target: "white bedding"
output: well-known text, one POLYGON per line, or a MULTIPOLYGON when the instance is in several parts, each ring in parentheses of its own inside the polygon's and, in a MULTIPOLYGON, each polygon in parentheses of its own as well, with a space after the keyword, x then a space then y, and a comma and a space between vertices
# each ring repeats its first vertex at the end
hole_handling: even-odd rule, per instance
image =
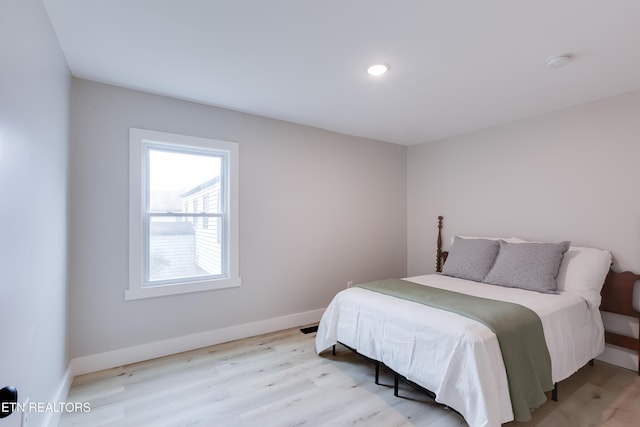
MULTIPOLYGON (((493 332, 484 325, 457 314, 359 288, 350 288, 337 294, 323 315, 316 338, 316 351, 321 352, 339 341, 355 349, 361 354, 379 361, 410 380, 434 392, 437 402, 448 405, 460 412, 470 426, 498 426, 513 419, 506 376, 497 338, 493 332)), ((604 350, 604 329, 599 311, 588 306, 584 299, 572 293, 562 292, 557 295, 545 294, 514 288, 507 288, 434 274, 404 279, 417 283, 482 297, 517 303, 532 309, 541 319, 552 363, 552 378, 555 383, 564 380, 604 350)))

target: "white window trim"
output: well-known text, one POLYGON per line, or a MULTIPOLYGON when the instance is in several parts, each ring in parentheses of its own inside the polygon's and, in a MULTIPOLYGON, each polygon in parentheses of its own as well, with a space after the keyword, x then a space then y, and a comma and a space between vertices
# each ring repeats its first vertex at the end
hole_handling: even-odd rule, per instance
POLYGON ((125 300, 130 300, 195 292, 241 286, 241 279, 239 273, 239 228, 238 224, 239 214, 239 195, 238 191, 239 167, 238 153, 240 148, 237 143, 134 128, 130 128, 129 143, 130 152, 129 185, 130 198, 129 231, 129 287, 125 291, 125 300), (196 148, 205 148, 226 151, 229 157, 228 170, 228 218, 229 222, 228 261, 228 277, 223 279, 207 280, 165 285, 143 286, 143 279, 145 259, 145 239, 143 222, 145 183, 146 179, 143 166, 145 143, 177 145, 196 148))

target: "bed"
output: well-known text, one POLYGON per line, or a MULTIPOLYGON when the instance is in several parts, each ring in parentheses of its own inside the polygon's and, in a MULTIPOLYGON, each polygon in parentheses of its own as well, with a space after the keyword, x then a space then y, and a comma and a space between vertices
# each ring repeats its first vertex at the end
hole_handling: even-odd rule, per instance
MULTIPOLYGON (((510 392, 514 375, 507 375, 499 338, 493 327, 455 312, 372 290, 366 287, 349 288, 338 293, 331 302, 322 317, 316 337, 316 349, 318 353, 340 343, 375 361, 383 364, 400 376, 434 394, 436 401, 457 410, 470 426, 497 426, 513 420, 524 421, 530 418, 529 412, 515 411, 510 392)), ((543 243, 509 239, 456 237, 449 253, 442 251, 442 218, 439 216, 436 268, 445 272, 402 279, 420 292, 422 288, 441 290, 522 306, 536 314, 542 327, 550 361, 549 381, 540 386, 545 393, 603 352, 605 334, 599 309, 603 282, 611 283, 619 281, 618 273, 610 272, 611 253, 597 249, 574 247, 565 241, 557 251, 563 251, 557 266, 541 267, 540 270, 555 270, 554 289, 528 290, 527 286, 538 287, 537 283, 520 288, 509 283, 484 283, 466 278, 466 273, 456 276, 456 264, 463 270, 475 262, 473 251, 455 250, 466 245, 499 245, 489 268, 490 273, 511 250, 523 252, 527 248, 539 249, 543 243), (463 254, 472 261, 460 263, 463 254)), ((473 278, 476 270, 468 274, 473 278)))

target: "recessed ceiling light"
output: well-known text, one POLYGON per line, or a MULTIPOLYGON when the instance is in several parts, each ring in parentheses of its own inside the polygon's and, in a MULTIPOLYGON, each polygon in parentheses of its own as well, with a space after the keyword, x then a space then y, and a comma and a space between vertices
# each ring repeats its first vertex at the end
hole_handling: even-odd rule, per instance
POLYGON ((387 64, 382 63, 378 63, 370 66, 367 70, 368 74, 372 75, 373 76, 380 76, 384 74, 389 70, 390 66, 387 64))
POLYGON ((564 67, 570 63, 573 57, 569 54, 561 54, 559 55, 555 55, 547 58, 546 63, 547 67, 553 69, 564 67))

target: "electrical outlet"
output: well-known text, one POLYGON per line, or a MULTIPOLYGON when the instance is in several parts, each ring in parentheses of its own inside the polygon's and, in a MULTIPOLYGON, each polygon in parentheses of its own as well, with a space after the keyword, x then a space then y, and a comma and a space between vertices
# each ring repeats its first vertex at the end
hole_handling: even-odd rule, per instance
POLYGON ((29 408, 30 398, 26 398, 24 402, 24 409, 21 414, 22 415, 21 420, 21 427, 29 427, 29 408))
POLYGON ((353 285, 353 281, 348 281, 347 284, 347 288, 351 288, 353 285))

